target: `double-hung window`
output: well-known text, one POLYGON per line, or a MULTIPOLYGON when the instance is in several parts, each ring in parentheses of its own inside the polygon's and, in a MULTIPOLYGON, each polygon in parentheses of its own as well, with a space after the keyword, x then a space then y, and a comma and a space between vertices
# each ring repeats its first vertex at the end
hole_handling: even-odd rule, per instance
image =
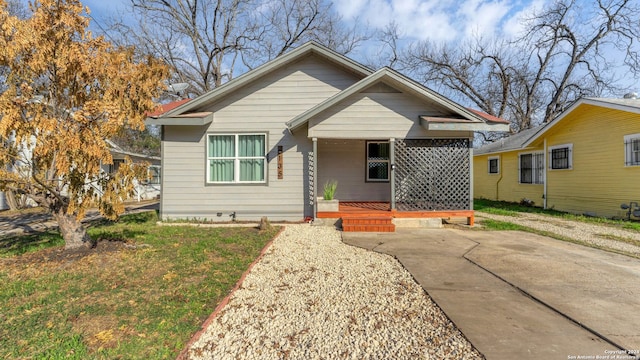
POLYGON ((640 134, 633 134, 624 136, 625 156, 625 166, 640 166, 640 134))
POLYGON ((265 183, 267 166, 266 155, 266 134, 210 134, 207 138, 207 182, 212 183, 265 183))
POLYGON ((488 173, 491 174, 499 174, 499 157, 490 157, 488 160, 488 173))
POLYGON ((564 145, 553 146, 549 147, 549 165, 550 169, 572 169, 572 144, 566 144, 564 145))
POLYGON ((389 171, 390 161, 389 142, 383 142, 371 141, 366 143, 367 147, 367 165, 366 180, 369 181, 376 182, 389 181, 389 171))
POLYGON ((150 184, 160 184, 161 180, 161 167, 157 165, 152 165, 148 167, 148 171, 147 172, 148 176, 147 183, 150 184))
POLYGON ((519 173, 520 183, 527 184, 544 184, 544 153, 528 153, 526 154, 519 154, 519 173))

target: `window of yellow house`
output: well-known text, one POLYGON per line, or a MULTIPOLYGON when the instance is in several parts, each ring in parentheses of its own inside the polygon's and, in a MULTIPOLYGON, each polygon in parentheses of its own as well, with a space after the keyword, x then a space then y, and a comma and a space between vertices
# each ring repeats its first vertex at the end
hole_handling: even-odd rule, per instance
POLYGON ((500 171, 499 166, 499 157, 497 156, 493 157, 489 157, 488 160, 488 173, 491 174, 499 174, 500 171))
POLYGON ((543 151, 538 153, 527 153, 519 154, 519 182, 523 184, 544 184, 544 155, 543 151))
POLYGON ((640 134, 633 134, 624 136, 625 156, 625 166, 636 166, 640 165, 640 134))
POLYGON ((572 169, 572 144, 563 144, 549 147, 549 169, 572 169))

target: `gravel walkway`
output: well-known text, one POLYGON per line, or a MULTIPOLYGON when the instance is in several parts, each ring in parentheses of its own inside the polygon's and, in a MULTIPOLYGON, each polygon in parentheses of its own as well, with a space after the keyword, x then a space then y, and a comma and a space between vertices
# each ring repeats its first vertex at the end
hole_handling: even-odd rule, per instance
POLYGON ((509 216, 497 215, 476 211, 475 216, 480 219, 487 218, 512 223, 564 236, 574 240, 587 243, 608 249, 620 251, 636 255, 640 255, 640 247, 626 242, 613 240, 607 237, 621 238, 640 242, 640 232, 626 230, 611 226, 601 225, 568 220, 546 215, 527 213, 521 213, 517 216, 509 216))
POLYGON ((391 257, 343 244, 339 232, 330 227, 304 225, 289 225, 275 240, 263 258, 256 264, 227 304, 192 345, 187 354, 189 359, 483 359, 479 354, 399 263, 391 257))

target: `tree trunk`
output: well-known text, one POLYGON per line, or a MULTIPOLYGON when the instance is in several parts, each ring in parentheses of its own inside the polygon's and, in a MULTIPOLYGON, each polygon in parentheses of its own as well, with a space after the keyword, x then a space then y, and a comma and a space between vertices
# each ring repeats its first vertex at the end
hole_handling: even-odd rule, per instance
POLYGON ((14 192, 11 190, 5 190, 5 198, 10 209, 10 210, 14 210, 14 211, 19 209, 18 203, 17 203, 14 192))
POLYGON ((91 248, 93 244, 82 223, 72 214, 68 214, 63 210, 59 210, 53 214, 53 215, 57 222, 62 236, 65 241, 65 250, 77 249, 83 247, 91 248))

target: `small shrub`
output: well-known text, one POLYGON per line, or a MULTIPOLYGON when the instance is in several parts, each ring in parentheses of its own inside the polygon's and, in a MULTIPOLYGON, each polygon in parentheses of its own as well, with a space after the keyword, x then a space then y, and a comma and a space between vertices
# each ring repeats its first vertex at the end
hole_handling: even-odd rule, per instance
POLYGON ((323 196, 324 200, 333 200, 337 187, 338 182, 335 180, 330 180, 325 183, 323 196))
POLYGON ((532 200, 526 198, 522 198, 519 204, 523 206, 530 207, 534 206, 535 204, 536 203, 532 200))

